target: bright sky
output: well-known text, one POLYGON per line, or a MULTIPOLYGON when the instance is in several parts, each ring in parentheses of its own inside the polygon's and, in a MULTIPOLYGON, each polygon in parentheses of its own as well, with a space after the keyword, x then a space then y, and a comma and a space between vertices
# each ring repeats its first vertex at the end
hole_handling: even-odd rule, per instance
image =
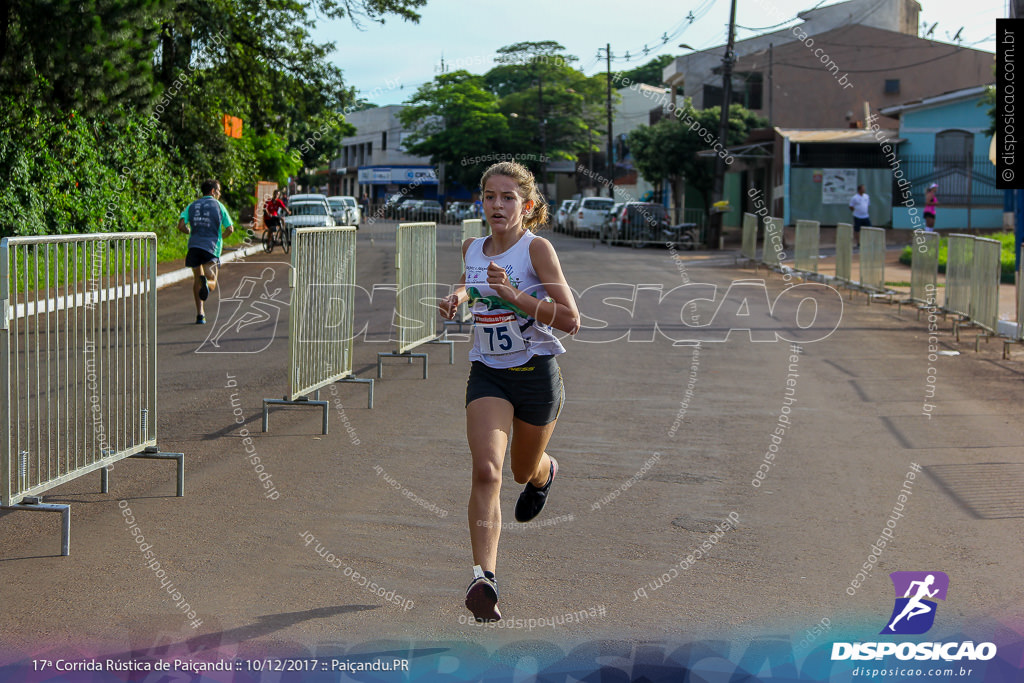
MULTIPOLYGON (((603 47, 611 42, 614 71, 637 67, 660 53, 683 54, 681 42, 699 50, 726 43, 729 14, 729 0, 695 0, 691 5, 672 0, 525 0, 498 3, 485 0, 428 0, 418 25, 390 18, 384 26, 363 21, 362 32, 347 21, 323 22, 313 32, 319 42, 332 41, 336 44, 335 61, 344 70, 345 80, 378 105, 402 103, 439 72, 442 53, 449 71, 460 67, 479 74, 493 67, 496 48, 522 41, 556 40, 581 60, 577 63, 589 76, 605 69, 603 47), (644 46, 650 48, 650 57, 643 57, 644 46)), ((1006 16, 1006 0, 973 0, 968 11, 963 0, 921 0, 920 22, 935 25, 934 40, 949 43, 962 26, 960 41, 963 46, 994 52, 995 19, 1006 16)), ((778 23, 773 14, 762 7, 775 5, 787 18, 815 6, 816 0, 737 0, 737 25, 759 29, 778 23)), ((755 31, 737 29, 737 41, 775 29, 755 31)), ((827 0, 822 5, 836 4, 827 0)))

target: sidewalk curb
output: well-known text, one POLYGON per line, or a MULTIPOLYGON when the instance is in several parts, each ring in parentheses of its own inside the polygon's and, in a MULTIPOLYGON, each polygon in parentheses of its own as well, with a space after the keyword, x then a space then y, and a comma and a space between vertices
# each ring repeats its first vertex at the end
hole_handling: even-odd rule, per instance
MULTIPOLYGON (((192 270, 189 268, 180 268, 182 269, 168 272, 158 276, 156 280, 156 289, 158 290, 188 279, 192 277, 192 270)), ((253 246, 237 249, 223 255, 220 260, 222 264, 233 261, 238 260, 263 251, 262 245, 253 245, 253 246)))

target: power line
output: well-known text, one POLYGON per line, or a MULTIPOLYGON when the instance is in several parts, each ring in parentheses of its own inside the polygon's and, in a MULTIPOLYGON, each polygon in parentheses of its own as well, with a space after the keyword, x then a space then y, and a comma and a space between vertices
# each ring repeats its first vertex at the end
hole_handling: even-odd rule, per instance
MULTIPOLYGON (((955 50, 943 55, 914 63, 877 69, 844 70, 845 73, 853 74, 858 73, 871 73, 890 72, 922 65, 938 61, 954 55, 963 50, 964 48, 957 47, 955 50)), ((775 65, 787 66, 800 69, 813 70, 822 69, 820 65, 809 66, 775 61, 775 65)))

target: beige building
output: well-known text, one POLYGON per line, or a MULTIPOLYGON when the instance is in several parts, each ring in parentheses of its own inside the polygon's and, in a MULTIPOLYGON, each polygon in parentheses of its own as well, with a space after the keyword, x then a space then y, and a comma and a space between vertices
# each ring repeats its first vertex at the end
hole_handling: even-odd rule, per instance
MULTIPOLYGON (((899 33, 914 37, 918 36, 918 20, 921 7, 916 0, 848 0, 836 4, 800 12, 797 16, 801 21, 790 27, 735 42, 733 52, 737 59, 774 49, 809 38, 817 42, 816 36, 844 27, 861 26, 899 33)), ((681 56, 663 70, 663 82, 672 89, 672 94, 691 98, 693 108, 702 109, 721 104, 721 68, 725 45, 715 47, 681 56)), ((753 0, 780 22, 785 22, 793 17, 782 14, 773 0, 753 0)), ((756 92, 756 85, 749 77, 741 82, 750 93, 756 92)))
MULTIPOLYGON (((739 101, 777 126, 785 128, 842 128, 863 126, 867 106, 872 111, 943 92, 976 86, 992 81, 994 58, 992 53, 926 40, 896 32, 856 25, 838 28, 814 37, 750 54, 736 61, 734 71, 739 101)), ((895 128, 897 124, 895 119, 882 118, 878 125, 895 128)))

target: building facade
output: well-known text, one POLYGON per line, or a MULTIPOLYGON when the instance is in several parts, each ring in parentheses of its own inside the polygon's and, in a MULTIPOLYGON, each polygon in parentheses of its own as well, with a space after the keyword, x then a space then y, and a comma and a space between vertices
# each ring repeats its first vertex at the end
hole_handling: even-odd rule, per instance
POLYGON ((938 184, 937 197, 939 202, 935 228, 944 230, 997 229, 1003 227, 1004 191, 996 188, 996 168, 988 158, 992 137, 986 132, 993 123, 983 103, 988 86, 977 86, 927 97, 882 109, 879 114, 898 118, 900 143, 898 153, 901 168, 911 187, 913 203, 893 207, 893 228, 920 228, 920 215, 927 187, 933 183, 938 184))
POLYGON ((367 194, 372 202, 382 201, 388 196, 402 192, 418 198, 437 199, 438 175, 428 159, 409 154, 402 148, 403 137, 407 134, 397 115, 405 108, 401 105, 390 105, 349 113, 345 120, 356 127, 356 134, 345 139, 337 158, 330 163, 329 183, 330 193, 360 197, 367 194))
MULTIPOLYGON (((837 28, 810 38, 750 54, 738 60, 734 67, 737 96, 747 107, 779 127, 799 129, 865 127, 865 110, 874 111, 941 92, 975 86, 991 81, 994 58, 992 53, 922 39, 902 33, 857 25, 837 28)), ((884 127, 897 127, 894 119, 888 118, 878 123, 884 127)))
MULTIPOLYGON (((916 0, 849 0, 833 5, 812 9, 798 14, 799 23, 791 27, 734 42, 733 55, 738 59, 760 52, 767 52, 798 41, 802 44, 808 39, 841 27, 856 26, 871 27, 914 37, 918 35, 918 20, 921 7, 916 0)), ((726 45, 679 56, 663 70, 663 82, 672 89, 673 99, 678 95, 690 99, 694 108, 701 109, 721 105, 722 91, 721 65, 726 45)), ((737 67, 734 71, 734 86, 739 85, 739 102, 755 102, 758 97, 762 97, 766 73, 757 80, 737 67)), ((772 0, 754 0, 782 23, 792 18, 782 14, 772 0)), ((792 125, 787 123, 772 121, 778 125, 792 125)))

